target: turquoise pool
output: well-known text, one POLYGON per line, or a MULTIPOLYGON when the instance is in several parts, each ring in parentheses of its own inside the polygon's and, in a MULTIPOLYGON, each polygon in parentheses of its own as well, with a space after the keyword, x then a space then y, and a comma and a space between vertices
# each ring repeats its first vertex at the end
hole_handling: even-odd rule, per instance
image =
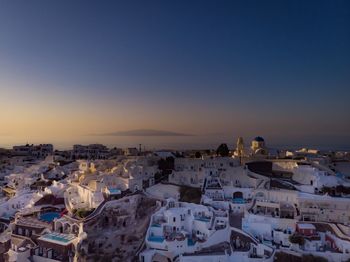
POLYGON ((188 238, 188 246, 194 246, 195 245, 195 241, 192 239, 188 238))
POLYGON ((245 200, 242 198, 234 198, 233 200, 232 198, 232 202, 236 204, 245 204, 245 200))
POLYGON ((148 239, 148 241, 162 243, 164 241, 164 237, 160 236, 149 236, 148 239))
POLYGON ((60 213, 56 212, 50 212, 46 213, 40 215, 40 220, 42 220, 50 223, 51 222, 56 218, 59 218, 60 217, 60 213))
POLYGON ((108 189, 111 195, 112 194, 121 194, 121 190, 120 190, 116 188, 108 188, 108 189))
POLYGON ((67 243, 74 239, 76 237, 73 235, 68 235, 56 233, 48 233, 50 234, 43 235, 41 238, 43 239, 56 241, 64 243, 67 243))

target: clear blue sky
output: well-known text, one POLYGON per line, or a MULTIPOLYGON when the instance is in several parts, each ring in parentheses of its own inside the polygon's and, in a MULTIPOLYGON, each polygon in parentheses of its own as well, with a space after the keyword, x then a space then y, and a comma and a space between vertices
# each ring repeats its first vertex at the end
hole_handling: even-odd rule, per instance
POLYGON ((203 135, 209 134, 217 140, 230 137, 232 143, 239 134, 249 139, 256 135, 264 136, 273 144, 323 144, 350 145, 350 1, 190 1, 38 1, 11 1, 0 1, 0 115, 2 119, 0 139, 9 141, 50 139, 60 136, 68 141, 79 135, 102 132, 149 128, 203 135))

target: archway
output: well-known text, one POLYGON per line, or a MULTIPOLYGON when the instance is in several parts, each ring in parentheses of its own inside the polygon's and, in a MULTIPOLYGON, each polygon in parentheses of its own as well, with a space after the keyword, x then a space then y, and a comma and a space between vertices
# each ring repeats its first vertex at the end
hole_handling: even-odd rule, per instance
POLYGON ((62 222, 58 221, 56 221, 55 224, 55 231, 57 231, 61 233, 63 233, 63 226, 62 222))
POLYGON ((259 199, 263 199, 265 196, 266 195, 262 192, 257 192, 255 196, 255 197, 259 199))
POLYGON ((75 224, 72 226, 72 233, 77 234, 79 233, 79 226, 75 224))
POLYGON ((233 193, 233 199, 243 199, 243 193, 239 191, 237 191, 233 193))
POLYGON ((71 225, 69 223, 65 223, 64 226, 64 232, 67 233, 71 233, 71 225))

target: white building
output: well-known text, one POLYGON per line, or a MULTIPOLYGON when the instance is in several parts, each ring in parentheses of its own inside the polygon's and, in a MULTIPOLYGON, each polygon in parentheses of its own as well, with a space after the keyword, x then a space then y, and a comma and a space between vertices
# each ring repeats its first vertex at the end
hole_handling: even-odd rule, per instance
POLYGON ((13 155, 26 156, 34 157, 39 158, 44 158, 48 156, 53 154, 53 145, 51 144, 39 144, 41 145, 25 144, 27 145, 14 146, 12 152, 13 155))
POLYGON ((172 199, 168 199, 166 205, 153 215, 146 236, 146 242, 147 250, 139 255, 144 262, 151 261, 156 254, 160 254, 171 259, 183 253, 191 253, 212 245, 220 243, 224 239, 229 239, 228 220, 227 212, 217 212, 213 209, 205 206, 182 202, 177 202, 172 199), (151 250, 154 252, 147 252, 151 250))
POLYGON ((79 161, 79 171, 75 172, 71 180, 70 187, 65 193, 65 197, 68 208, 72 211, 74 209, 85 208, 89 209, 98 207, 105 199, 120 197, 124 191, 135 192, 154 185, 154 176, 158 171, 158 167, 155 161, 143 157, 129 158, 122 157, 124 158, 117 160, 111 160, 79 161))
POLYGON ((71 157, 74 159, 107 159, 109 154, 109 151, 107 147, 101 144, 91 144, 89 145, 74 145, 71 157))
POLYGON ((174 164, 174 168, 173 172, 169 176, 169 182, 174 184, 202 188, 204 185, 205 178, 214 175, 218 175, 222 174, 223 178, 227 183, 231 183, 230 174, 233 173, 240 173, 242 170, 239 165, 239 159, 235 158, 227 157, 206 157, 204 158, 176 158, 174 164))

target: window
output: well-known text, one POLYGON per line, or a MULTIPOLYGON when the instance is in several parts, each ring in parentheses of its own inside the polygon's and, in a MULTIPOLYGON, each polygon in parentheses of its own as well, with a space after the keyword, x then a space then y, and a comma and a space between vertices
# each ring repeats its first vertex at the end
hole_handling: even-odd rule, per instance
POLYGON ((173 222, 176 222, 176 217, 174 217, 173 220, 173 222))

